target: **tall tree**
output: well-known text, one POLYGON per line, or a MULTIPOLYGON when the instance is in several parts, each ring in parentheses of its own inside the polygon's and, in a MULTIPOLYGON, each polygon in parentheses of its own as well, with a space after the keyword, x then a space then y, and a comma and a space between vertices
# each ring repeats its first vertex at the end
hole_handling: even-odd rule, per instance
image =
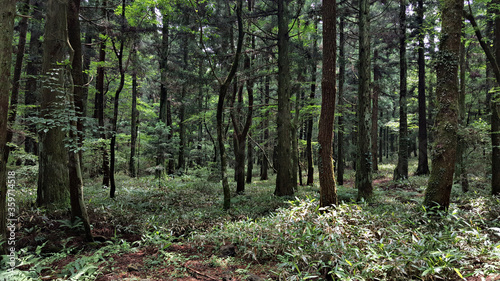
MULTIPOLYGON (((106 31, 104 27, 102 27, 99 46, 99 66, 97 67, 96 88, 97 91, 95 97, 95 109, 94 116, 98 119, 98 123, 100 135, 101 140, 107 138, 104 126, 104 119, 105 97, 105 69, 104 64, 106 60, 106 50, 107 40, 102 38, 106 38, 106 31)), ((110 186, 109 154, 107 149, 104 144, 101 149, 102 149, 102 168, 103 178, 102 185, 107 187, 110 186)), ((107 20, 108 13, 107 12, 107 0, 102 0, 102 16, 104 20, 107 20)), ((96 5, 100 2, 97 0, 96 5)))
MULTIPOLYGON (((497 90, 490 102, 491 114, 491 124, 492 160, 491 167, 492 165, 492 178, 491 182, 492 186, 492 195, 500 195, 500 95, 497 90)), ((500 1, 496 0, 494 2, 496 6, 495 13, 495 48, 496 64, 497 72, 500 72, 498 68, 500 64, 500 11, 499 7, 500 1)), ((500 85, 500 77, 497 77, 497 86, 500 85)))
POLYGON ((373 191, 372 182, 372 170, 370 148, 371 150, 370 139, 370 74, 371 70, 370 65, 370 33, 369 12, 370 4, 368 0, 359 0, 359 77, 357 109, 358 120, 357 141, 356 169, 355 184, 358 191, 357 200, 368 199, 372 196, 373 191))
POLYGON ((66 96, 71 84, 68 80, 70 74, 64 61, 69 58, 73 51, 68 43, 67 20, 68 0, 48 0, 47 6, 43 46, 42 83, 43 87, 41 105, 41 115, 46 121, 39 135, 39 171, 37 197, 37 205, 45 206, 55 203, 68 203, 69 196, 68 156, 64 141, 66 133, 61 129, 68 124, 59 121, 60 116, 64 116, 67 102, 66 96))
POLYGON ((238 0, 236 5, 236 10, 238 29, 238 36, 236 52, 229 72, 225 79, 220 83, 216 117, 217 125, 217 139, 220 156, 220 167, 224 198, 223 201, 223 206, 224 210, 228 210, 230 207, 230 191, 227 176, 227 157, 225 149, 225 132, 223 126, 223 118, 224 104, 229 87, 237 71, 243 43, 244 35, 242 16, 242 0, 238 0))
POLYGON ((288 1, 282 0, 278 0, 278 77, 278 99, 277 130, 278 137, 277 146, 277 163, 279 163, 277 168, 276 187, 274 194, 280 196, 293 195, 296 184, 292 180, 292 162, 291 133, 292 127, 291 123, 290 84, 290 72, 289 49, 288 5, 288 1))
POLYGON ((452 187, 455 165, 457 141, 458 117, 458 74, 459 52, 461 40, 463 1, 459 0, 441 0, 440 4, 442 24, 439 51, 436 61, 437 83, 436 94, 438 106, 438 112, 435 119, 435 125, 434 143, 432 159, 432 167, 424 201, 424 205, 428 207, 437 207, 441 209, 447 210, 450 203, 450 195, 452 187))
MULTIPOLYGON (((28 51, 29 55, 26 66, 26 70, 25 101, 24 99, 25 105, 33 106, 40 103, 40 93, 41 89, 38 75, 40 75, 41 69, 43 51, 42 47, 42 43, 40 39, 43 35, 42 20, 43 19, 42 8, 44 4, 42 0, 34 0, 32 3, 32 18, 30 22, 30 35, 29 49, 28 51)), ((37 155, 38 153, 38 146, 33 135, 36 135, 36 125, 31 123, 28 124, 30 134, 27 135, 25 142, 25 151, 37 155)), ((36 110, 31 110, 26 113, 26 117, 35 116, 36 114, 36 110)))
MULTIPOLYGON (((306 130, 306 147, 307 169, 307 185, 312 185, 314 182, 314 169, 313 152, 312 143, 313 121, 313 115, 309 114, 307 117, 306 130)), ((317 26, 318 20, 315 20, 314 27, 314 39, 312 47, 311 62, 311 76, 309 102, 310 105, 314 105, 314 101, 316 89, 317 71, 317 56, 318 58, 317 49, 317 40, 316 36, 317 32, 317 26)))
POLYGON ((423 0, 418 0, 417 11, 418 37, 418 57, 417 61, 418 67, 418 140, 418 166, 415 175, 426 175, 430 173, 428 162, 428 149, 426 103, 426 94, 425 89, 426 85, 425 76, 425 49, 424 40, 425 36, 424 21, 424 11, 423 0))
POLYGON ((134 67, 132 75, 132 97, 131 120, 131 135, 130 144, 131 152, 130 150, 129 168, 129 172, 131 177, 137 177, 137 172, 135 163, 137 142, 137 135, 138 125, 137 125, 139 113, 137 109, 137 100, 138 96, 137 85, 137 66, 138 68, 137 59, 137 51, 135 48, 132 52, 134 67))
POLYGON ((346 114, 344 107, 344 90, 346 65, 345 48, 346 39, 345 38, 345 8, 343 7, 340 13, 339 32, 339 57, 338 100, 339 115, 338 122, 337 149, 338 156, 337 159, 337 182, 340 186, 344 184, 345 157, 344 136, 344 121, 345 119, 344 114, 346 114))
MULTIPOLYGON (((10 81, 12 46, 14 24, 15 8, 16 1, 10 0, 0 0, 0 4, 2 8, 0 11, 0 85, 5 85, 0 88, 0 156, 3 155, 8 148, 6 146, 8 127, 7 121, 9 100, 10 86, 10 81)), ((7 220, 8 216, 6 200, 7 196, 7 177, 6 162, 0 157, 0 237, 1 241, 6 242, 7 240, 7 220)), ((0 253, 2 254, 6 253, 7 243, 3 243, 3 247, 0 249, 0 253)))
POLYGON ((80 10, 80 0, 70 0, 68 7, 67 20, 68 36, 68 40, 73 52, 72 56, 73 60, 71 63, 71 74, 73 82, 73 91, 69 94, 71 112, 73 119, 71 117, 69 135, 71 144, 68 152, 69 188, 70 192, 71 212, 72 222, 78 218, 82 221, 84 228, 87 241, 93 241, 89 219, 83 197, 83 176, 82 176, 80 159, 78 151, 82 144, 83 124, 82 118, 83 114, 84 85, 83 72, 82 50, 79 14, 80 10))
POLYGON ((336 78, 336 0, 324 0, 322 8, 323 30, 323 43, 324 47, 323 51, 322 88, 322 99, 319 126, 318 141, 320 146, 319 151, 319 162, 318 167, 320 186, 320 206, 324 207, 337 204, 337 196, 332 153, 333 155, 333 132, 335 116, 336 88, 335 90, 336 78))
POLYGON ((407 71, 406 46, 406 0, 400 0, 399 29, 399 41, 400 63, 400 84, 399 107, 399 141, 398 160, 398 164, 394 172, 394 180, 404 179, 408 178, 408 133, 407 114, 408 110, 407 105, 407 71))
MULTIPOLYGON (((115 175, 116 151, 116 142, 117 128, 119 105, 119 98, 122 91, 124 87, 125 81, 125 69, 123 61, 124 57, 125 43, 125 34, 122 33, 118 39, 118 47, 115 41, 116 39, 111 40, 113 49, 116 56, 118 60, 118 67, 120 78, 119 84, 115 92, 114 99, 113 116, 111 121, 112 125, 111 131, 110 152, 110 163, 109 167, 110 185, 110 198, 114 198, 116 189, 115 175)), ((123 33, 126 22, 125 14, 126 12, 126 0, 122 0, 121 28, 123 33)))

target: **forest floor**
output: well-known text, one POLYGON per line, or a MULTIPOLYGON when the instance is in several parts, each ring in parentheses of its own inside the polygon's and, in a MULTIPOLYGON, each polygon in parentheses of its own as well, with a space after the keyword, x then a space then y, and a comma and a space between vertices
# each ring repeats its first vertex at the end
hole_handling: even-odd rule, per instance
POLYGON ((353 186, 354 173, 350 171, 346 176, 345 185, 337 187, 341 203, 336 209, 320 210, 317 204, 319 185, 299 186, 295 198, 280 198, 273 196, 274 180, 262 181, 256 180, 246 186, 246 194, 233 196, 231 210, 227 212, 221 210, 222 197, 219 183, 209 181, 210 173, 205 170, 194 171, 187 175, 160 180, 150 176, 133 179, 121 174, 116 199, 108 199, 109 190, 101 187, 97 180, 84 188, 89 215, 96 241, 88 243, 83 240, 81 223, 69 221, 69 210, 48 211, 33 206, 36 190, 27 188, 19 192, 19 221, 16 245, 19 262, 16 271, 0 273, 0 280, 210 280, 475 280, 500 280, 500 199, 488 196, 487 183, 482 177, 471 178, 471 191, 464 196, 456 185, 452 194, 453 202, 448 214, 438 214, 439 218, 429 217, 420 206, 428 177, 411 177, 407 180, 395 182, 391 178, 394 165, 380 165, 380 171, 374 175, 375 196, 371 202, 354 202, 356 191, 353 186))

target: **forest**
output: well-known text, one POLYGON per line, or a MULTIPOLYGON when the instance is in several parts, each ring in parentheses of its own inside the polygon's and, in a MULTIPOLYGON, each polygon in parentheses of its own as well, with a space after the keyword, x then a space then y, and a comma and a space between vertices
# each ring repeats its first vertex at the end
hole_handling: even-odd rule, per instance
POLYGON ((0 281, 45 280, 234 280, 262 281, 267 280, 500 280, 500 0, 294 0, 0 0, 0 281))

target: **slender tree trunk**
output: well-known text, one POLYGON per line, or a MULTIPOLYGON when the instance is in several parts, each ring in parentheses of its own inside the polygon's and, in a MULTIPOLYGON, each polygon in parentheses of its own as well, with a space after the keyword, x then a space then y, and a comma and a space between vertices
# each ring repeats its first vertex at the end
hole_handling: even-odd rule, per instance
MULTIPOLYGON (((463 41, 460 46, 459 77, 459 86, 458 109, 458 122, 461 129, 465 128, 466 116, 465 93, 466 59, 466 54, 465 45, 463 41)), ((459 181, 461 186, 464 193, 468 191, 468 182, 467 175, 466 162, 464 156, 466 149, 466 142, 460 134, 458 138, 456 168, 455 176, 459 181)))
MULTIPOLYGON (((263 134, 264 149, 263 154, 268 153, 269 149, 268 150, 269 144, 269 115, 267 111, 266 111, 264 117, 263 115, 264 120, 263 123, 264 127, 263 134)), ((270 78, 268 74, 265 78, 264 85, 264 103, 267 107, 268 106, 270 101, 270 78)), ((263 155, 262 159, 260 180, 268 180, 268 172, 269 168, 268 161, 264 158, 267 156, 263 155)))
MULTIPOLYGON (((19 39, 15 63, 14 67, 13 78, 13 84, 11 96, 10 100, 8 122, 10 125, 10 127, 13 127, 16 120, 17 114, 17 109, 21 75, 23 62, 25 51, 27 29, 28 25, 27 23, 28 17, 23 17, 20 21, 18 25, 19 29, 19 39)), ((29 11, 29 0, 25 0, 21 5, 20 13, 27 16, 29 11)), ((3 156, 3 161, 7 162, 8 160, 10 150, 8 146, 5 149, 3 156)), ((7 143, 12 142, 13 136, 13 130, 7 130, 7 143)))
POLYGON ((280 196, 293 195, 296 184, 292 182, 292 168, 291 133, 292 127, 291 123, 290 102, 290 73, 288 47, 289 42, 288 21, 288 5, 286 0, 278 0, 278 91, 278 103, 277 126, 278 143, 277 146, 277 159, 279 163, 277 168, 276 187, 274 194, 280 196))
MULTIPOLYGON (((500 96, 497 91, 492 98, 490 103, 491 111, 491 131, 492 153, 492 164, 491 162, 492 170, 492 195, 500 195, 500 100, 500 96)), ((500 11, 497 9, 495 9, 495 54, 496 58, 497 72, 500 72, 498 68, 500 64, 500 11)), ((496 5, 500 4, 500 0, 493 1, 496 5)), ((497 85, 500 85, 500 79, 497 77, 497 85)))
POLYGON ((338 153, 337 170, 337 182, 340 186, 344 184, 345 157, 344 138, 344 129, 345 131, 344 116, 345 113, 344 108, 344 94, 345 72, 346 63, 345 54, 345 15, 343 10, 340 14, 339 33, 339 58, 338 99, 338 110, 340 114, 338 120, 338 124, 337 149, 338 153))
MULTIPOLYGON (((38 105, 40 100, 40 93, 41 89, 39 79, 41 69, 42 57, 42 44, 40 37, 44 34, 41 27, 42 17, 43 19, 42 11, 43 1, 38 0, 34 0, 32 4, 33 10, 32 19, 30 26, 30 34, 31 32, 29 47, 29 59, 27 60, 26 71, 27 79, 26 77, 25 105, 38 105)), ((28 127, 29 133, 26 138, 25 143, 25 152, 35 154, 33 155, 38 155, 38 145, 34 137, 37 134, 36 125, 29 122, 28 127)), ((36 115, 38 110, 31 110, 26 113, 26 118, 36 115)))
MULTIPOLYGON (((160 87, 160 102, 159 117, 159 121, 164 123, 170 130, 168 134, 167 141, 171 141, 172 130, 167 117, 169 104, 167 86, 168 57, 169 37, 169 22, 167 14, 163 14, 162 23, 162 39, 160 52, 159 57, 160 55, 160 80, 161 78, 160 87)), ((165 171, 165 153, 164 149, 158 148, 158 154, 156 160, 156 165, 161 169, 157 169, 155 174, 157 178, 161 176, 165 171)), ((171 171, 170 169, 166 172, 169 174, 173 173, 173 168, 171 171)), ((169 164, 174 162, 169 160, 169 164)))
POLYGON ((322 8, 323 30, 323 46, 324 46, 322 78, 322 100, 320 117, 318 138, 319 146, 319 162, 318 166, 320 186, 320 206, 324 207, 338 204, 332 154, 333 142, 333 134, 335 115, 336 90, 335 86, 336 82, 336 0, 324 0, 322 8))
POLYGON ((247 142, 247 166, 246 179, 246 183, 248 184, 252 183, 253 164, 254 160, 253 153, 253 146, 249 139, 247 142))
POLYGON ((73 144, 68 151, 68 171, 72 221, 75 221, 77 217, 81 219, 85 230, 85 236, 88 241, 93 241, 89 219, 83 197, 83 179, 81 171, 80 160, 78 150, 82 144, 83 124, 82 120, 83 114, 83 104, 84 88, 81 37, 79 16, 80 8, 80 0, 71 0, 68 6, 68 15, 67 19, 68 29, 68 39, 74 51, 71 72, 72 79, 74 84, 72 95, 70 95, 70 107, 74 113, 73 117, 77 118, 70 122, 71 129, 69 131, 70 140, 73 144))
MULTIPOLYGON (((113 48, 116 56, 118 60, 118 67, 120 75, 120 81, 118 87, 115 92, 114 99, 114 108, 112 122, 112 128, 111 130, 112 134, 110 144, 110 163, 109 167, 110 183, 110 198, 115 198, 116 186, 115 178, 116 148, 117 122, 118 120, 119 100, 120 94, 123 89, 125 81, 125 70, 123 64, 124 47, 125 43, 125 38, 121 36, 120 40, 118 50, 114 41, 112 41, 113 48)), ((125 24, 125 15, 126 9, 125 0, 123 0, 122 5, 122 13, 121 17, 122 23, 122 28, 125 24)))
POLYGON ((220 156, 220 166, 223 190, 223 210, 230 210, 230 191, 227 176, 227 159, 224 142, 225 140, 225 132, 223 126, 223 115, 225 98, 229 87, 236 73, 240 56, 241 55, 244 36, 242 17, 242 0, 238 0, 236 12, 238 21, 238 35, 237 48, 231 68, 226 78, 220 86, 218 100, 216 117, 217 123, 217 138, 220 156))
MULTIPOLYGON (((2 8, 0 11, 0 85, 5 85, 0 88, 0 157, 6 153, 7 145, 8 121, 7 123, 9 102, 10 84, 11 61, 12 49, 12 44, 16 1, 10 0, 0 0, 0 4, 2 8)), ((6 162, 0 159, 0 238, 2 242, 6 242, 0 250, 0 254, 6 254, 11 252, 6 250, 9 245, 7 242, 7 225, 9 225, 9 228, 14 227, 11 222, 7 223, 7 219, 15 219, 8 214, 13 212, 7 212, 7 181, 8 175, 6 162)))
MULTIPOLYGON (((98 121, 99 130, 101 139, 107 139, 106 132, 104 126, 105 89, 104 88, 105 73, 105 69, 103 65, 106 59, 106 41, 102 39, 99 45, 99 59, 100 65, 97 69, 96 88, 95 111, 94 115, 97 117, 98 121)), ((110 167, 108 150, 104 144, 101 149, 103 158, 102 167, 103 178, 102 185, 108 187, 110 186, 110 167)), ((102 14, 103 18, 107 18, 107 12, 104 8, 102 14)), ((102 4, 105 8, 107 5, 107 0, 103 0, 102 4)), ((101 34, 104 36, 106 36, 104 29, 101 34)))
MULTIPOLYGON (((130 148, 129 171, 131 177, 137 177, 137 172, 135 164, 136 153, 137 139, 137 121, 139 113, 137 109, 137 95, 138 97, 137 88, 137 74, 135 68, 134 70, 132 80, 132 99, 131 122, 131 133, 130 148)), ((135 50, 132 55, 137 56, 135 50)))
POLYGON ((373 69, 374 73, 373 92, 372 99, 371 124, 371 142, 372 166, 374 171, 378 171, 378 146, 377 148, 378 142, 378 128, 379 102, 381 78, 381 69, 377 63, 378 55, 378 50, 374 50, 374 65, 373 69))
POLYGON ((458 118, 458 73, 459 51, 461 40, 462 14, 463 10, 463 1, 457 0, 440 0, 442 26, 438 59, 436 60, 437 80, 437 86, 436 93, 439 109, 435 121, 435 138, 432 159, 432 168, 428 184, 424 201, 424 205, 428 207, 437 207, 441 209, 447 210, 450 203, 450 197, 453 181, 453 175, 455 167, 457 140, 458 118))
POLYGON ((359 0, 359 82, 357 112, 358 118, 357 143, 356 168, 355 185, 358 190, 357 200, 368 199, 372 196, 373 191, 372 182, 372 173, 370 149, 371 149, 370 130, 370 70, 370 51, 369 4, 369 0, 359 0))
POLYGON ((399 15, 400 23, 400 86, 399 109, 399 141, 398 164, 394 173, 394 180, 407 179, 408 177, 408 150, 409 148, 408 143, 409 137, 408 139, 407 108, 407 70, 406 47, 406 7, 407 5, 405 0, 400 0, 400 17, 399 15))
MULTIPOLYGON (((313 121, 313 117, 310 113, 307 120, 306 143, 306 147, 307 169, 307 185, 313 185, 314 181, 314 167, 313 154, 312 141, 313 121)), ((309 100, 309 104, 313 106, 315 95, 316 90, 317 70, 317 40, 314 40, 313 43, 312 57, 311 68, 311 80, 309 100)), ((317 33, 317 22, 315 22, 315 33, 317 33)))
POLYGON ((424 39, 425 35, 423 19, 424 13, 423 0, 418 0, 417 13, 417 21, 419 30, 418 39, 418 112, 419 116, 418 122, 419 126, 418 133, 418 166, 415 175, 426 175, 430 173, 428 162, 428 142, 427 135, 426 94, 425 89, 426 85, 425 68, 424 39))

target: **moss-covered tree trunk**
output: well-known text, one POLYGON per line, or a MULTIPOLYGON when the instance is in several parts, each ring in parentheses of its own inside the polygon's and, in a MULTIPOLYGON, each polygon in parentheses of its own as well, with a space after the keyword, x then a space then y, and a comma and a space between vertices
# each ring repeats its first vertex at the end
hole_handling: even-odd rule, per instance
POLYGON ((290 95, 290 79, 289 42, 288 9, 288 1, 282 0, 278 0, 278 80, 278 101, 277 124, 277 161, 279 164, 277 168, 276 187, 274 194, 280 196, 293 195, 296 184, 292 180, 292 156, 291 135, 292 125, 290 95))
MULTIPOLYGON (((13 29, 14 25, 15 7, 16 1, 10 0, 0 0, 0 4, 2 8, 0 11, 0 85, 4 85, 0 89, 0 156, 5 153, 6 148, 6 142, 8 126, 7 120, 10 88, 10 80, 12 47, 13 29)), ((0 241, 3 242, 7 242, 7 220, 8 216, 6 200, 7 196, 7 177, 6 162, 0 157, 0 241)), ((6 248, 8 244, 4 243, 2 248, 0 250, 0 254, 7 253, 6 248)))
POLYGON ((439 49, 436 60, 437 82, 436 95, 438 110, 435 120, 435 125, 434 142, 431 155, 432 161, 431 172, 425 196, 424 203, 425 207, 437 207, 440 209, 447 210, 449 206, 455 166, 457 142, 458 116, 458 75, 459 53, 461 38, 463 1, 459 0, 441 0, 440 3, 442 26, 439 49))
POLYGON ((371 70, 370 65, 370 49, 369 6, 370 4, 368 0, 359 0, 359 77, 357 109, 358 124, 357 137, 356 171, 355 180, 355 185, 358 190, 357 199, 369 199, 372 195, 373 191, 372 182, 371 150, 370 125, 370 74, 371 70))
POLYGON ((67 105, 66 94, 72 85, 67 79, 69 75, 65 61, 71 59, 72 51, 68 43, 67 30, 67 18, 68 0, 49 0, 47 4, 47 11, 43 47, 42 82, 41 117, 46 118, 39 136, 39 169, 37 197, 37 206, 46 206, 54 204, 68 203, 69 195, 68 156, 64 141, 66 133, 61 129, 69 124, 60 123, 62 116, 66 116, 67 105))
POLYGON ((322 99, 319 126, 318 140, 319 144, 319 162, 318 167, 320 186, 320 206, 324 207, 337 204, 337 196, 332 153, 333 155, 333 134, 335 115, 336 89, 335 87, 336 81, 336 0, 324 0, 322 8, 323 30, 323 43, 324 47, 322 77, 322 99))

